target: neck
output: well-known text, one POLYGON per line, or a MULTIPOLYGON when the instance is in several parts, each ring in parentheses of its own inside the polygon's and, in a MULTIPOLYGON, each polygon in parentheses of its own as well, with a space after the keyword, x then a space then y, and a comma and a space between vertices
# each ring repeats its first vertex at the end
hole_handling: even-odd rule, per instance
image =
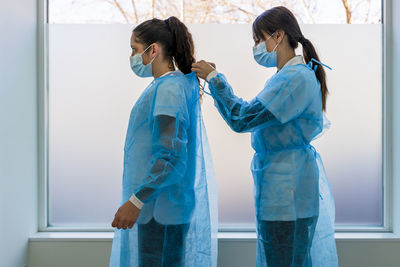
POLYGON ((277 68, 280 69, 291 59, 296 55, 294 49, 288 49, 284 51, 280 51, 277 56, 277 68))
POLYGON ((153 62, 153 67, 152 65, 153 73, 154 78, 157 78, 170 71, 174 71, 175 69, 171 63, 169 62, 165 62, 159 63, 153 62))

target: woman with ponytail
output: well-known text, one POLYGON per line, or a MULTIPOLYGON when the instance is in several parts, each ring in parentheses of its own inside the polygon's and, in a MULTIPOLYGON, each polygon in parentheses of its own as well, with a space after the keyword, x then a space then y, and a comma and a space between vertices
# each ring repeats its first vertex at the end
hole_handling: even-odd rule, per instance
POLYGON ((216 240, 217 222, 215 178, 206 134, 201 113, 199 84, 196 75, 191 72, 191 66, 195 61, 193 39, 186 26, 175 17, 171 17, 165 20, 154 19, 143 22, 134 29, 131 38, 132 53, 130 61, 133 72, 140 77, 155 77, 145 89, 131 111, 124 149, 124 164, 121 206, 115 215, 112 225, 115 229, 110 262, 110 267, 193 266, 216 266, 217 246, 216 240))
POLYGON ((338 265, 334 234, 334 202, 329 183, 326 176, 321 158, 310 143, 320 134, 325 126, 323 113, 326 109, 326 102, 328 91, 325 78, 324 65, 320 61, 312 43, 304 36, 294 15, 286 7, 276 7, 266 11, 257 17, 253 24, 253 35, 255 43, 253 53, 255 61, 265 67, 277 67, 277 72, 267 82, 259 94, 249 102, 235 96, 231 87, 223 74, 217 72, 214 67, 203 61, 193 64, 192 69, 199 77, 207 80, 217 108, 229 126, 236 132, 252 132, 252 146, 255 151, 252 163, 257 227, 257 266, 279 267, 322 266, 331 267, 338 265), (303 48, 303 56, 294 54, 299 42, 303 48))

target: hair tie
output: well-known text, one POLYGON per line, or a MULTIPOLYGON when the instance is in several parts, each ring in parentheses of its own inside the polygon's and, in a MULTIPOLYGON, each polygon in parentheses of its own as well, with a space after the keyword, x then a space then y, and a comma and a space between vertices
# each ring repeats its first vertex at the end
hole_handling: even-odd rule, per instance
POLYGON ((304 36, 300 36, 298 39, 298 43, 299 42, 302 44, 306 43, 308 41, 304 36))
POLYGON ((164 20, 164 21, 169 29, 170 29, 169 20, 171 18, 168 18, 164 20))

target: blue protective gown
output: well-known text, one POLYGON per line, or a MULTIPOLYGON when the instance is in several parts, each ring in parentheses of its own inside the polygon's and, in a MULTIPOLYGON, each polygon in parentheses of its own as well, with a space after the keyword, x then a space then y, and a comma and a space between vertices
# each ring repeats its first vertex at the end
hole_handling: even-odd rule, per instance
POLYGON ((121 204, 126 203, 133 193, 145 204, 133 229, 115 229, 110 262, 110 267, 153 266, 216 266, 217 254, 217 198, 215 178, 210 151, 202 118, 198 81, 194 73, 184 75, 178 70, 165 76, 154 79, 138 99, 131 112, 124 150, 124 162, 122 196, 121 204))
POLYGON ((310 142, 322 132, 324 125, 320 85, 311 66, 303 64, 286 65, 267 81, 263 90, 252 100, 247 102, 235 96, 224 75, 220 73, 209 81, 209 87, 217 108, 229 126, 236 132, 251 132, 253 148, 255 152, 252 162, 252 170, 254 181, 254 192, 258 239, 257 252, 257 266, 338 266, 334 234, 334 202, 330 186, 325 173, 321 159, 310 142))

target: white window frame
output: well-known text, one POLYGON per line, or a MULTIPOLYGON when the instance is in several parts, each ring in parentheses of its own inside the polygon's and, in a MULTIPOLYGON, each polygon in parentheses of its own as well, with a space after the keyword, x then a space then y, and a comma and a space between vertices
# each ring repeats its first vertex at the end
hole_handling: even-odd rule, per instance
MULTIPOLYGON (((347 233, 352 234, 371 233, 378 233, 377 238, 388 238, 388 234, 392 238, 397 238, 400 228, 400 184, 400 177, 393 172, 393 159, 399 160, 400 151, 392 150, 395 141, 393 132, 400 128, 399 121, 396 125, 393 116, 396 106, 391 104, 394 98, 393 81, 392 83, 394 62, 392 59, 392 30, 400 30, 393 22, 392 6, 394 0, 382 0, 382 57, 383 93, 382 104, 383 121, 382 125, 383 137, 382 144, 383 152, 382 156, 383 198, 382 204, 383 218, 383 225, 380 227, 358 227, 340 226, 336 227, 336 233, 347 233)), ((39 223, 38 221, 39 232, 112 232, 113 228, 97 227, 61 227, 49 226, 49 214, 48 159, 49 102, 48 57, 48 0, 38 0, 38 160, 39 168, 38 178, 39 187, 38 194, 39 208, 38 213, 39 223)), ((222 235, 229 236, 229 233, 243 234, 242 238, 254 237, 251 233, 255 232, 254 228, 223 227, 220 231, 222 235), (249 232, 250 236, 245 233, 249 232)))

